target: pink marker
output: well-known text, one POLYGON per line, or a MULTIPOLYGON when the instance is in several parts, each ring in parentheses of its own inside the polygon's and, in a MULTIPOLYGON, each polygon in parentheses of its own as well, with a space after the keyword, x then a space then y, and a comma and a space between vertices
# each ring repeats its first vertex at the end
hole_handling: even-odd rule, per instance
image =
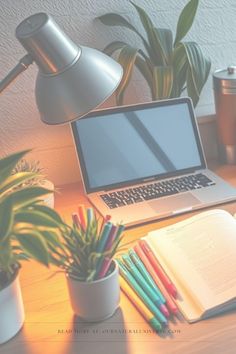
POLYGON ((78 227, 76 228, 80 228, 80 221, 79 217, 77 213, 73 213, 72 215, 72 219, 73 223, 78 227))

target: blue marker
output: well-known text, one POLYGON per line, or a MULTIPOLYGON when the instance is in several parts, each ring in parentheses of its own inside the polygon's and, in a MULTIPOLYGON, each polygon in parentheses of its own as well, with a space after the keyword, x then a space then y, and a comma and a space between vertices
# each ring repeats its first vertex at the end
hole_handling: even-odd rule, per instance
POLYGON ((128 255, 123 255, 122 258, 128 270, 143 289, 153 302, 161 311, 166 317, 169 317, 169 312, 166 307, 162 302, 159 296, 158 295, 145 279, 139 271, 138 269, 133 263, 128 255))
POLYGON ((163 304, 166 303, 166 300, 161 292, 153 280, 151 276, 142 262, 136 253, 133 249, 130 249, 128 252, 131 259, 150 286, 153 288, 158 295, 161 300, 163 304))

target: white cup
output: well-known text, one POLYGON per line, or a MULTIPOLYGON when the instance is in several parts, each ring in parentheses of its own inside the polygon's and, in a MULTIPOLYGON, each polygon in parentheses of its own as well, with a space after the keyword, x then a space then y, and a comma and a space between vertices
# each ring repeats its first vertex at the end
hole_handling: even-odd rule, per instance
POLYGON ((120 296, 119 275, 118 264, 113 259, 111 266, 113 270, 109 275, 103 278, 94 281, 88 282, 76 280, 77 279, 70 277, 67 273, 67 281, 69 292, 71 305, 73 310, 75 314, 84 320, 90 322, 95 322, 104 320, 110 317, 115 312, 119 305, 120 296))

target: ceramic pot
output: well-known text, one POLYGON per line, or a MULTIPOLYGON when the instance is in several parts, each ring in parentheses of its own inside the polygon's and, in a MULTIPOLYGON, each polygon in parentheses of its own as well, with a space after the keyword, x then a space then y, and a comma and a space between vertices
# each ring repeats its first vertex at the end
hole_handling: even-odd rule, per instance
POLYGON ((19 282, 19 276, 17 272, 14 278, 11 283, 7 285, 4 289, 0 290, 0 344, 4 343, 16 335, 23 325, 25 317, 20 285, 19 282))
POLYGON ((91 282, 79 281, 73 278, 67 274, 66 277, 68 286, 71 305, 73 310, 75 314, 84 320, 90 322, 95 322, 104 320, 112 316, 116 309, 118 308, 120 296, 119 277, 118 264, 113 260, 111 264, 113 268, 112 272, 107 276, 98 280, 92 281, 91 282))

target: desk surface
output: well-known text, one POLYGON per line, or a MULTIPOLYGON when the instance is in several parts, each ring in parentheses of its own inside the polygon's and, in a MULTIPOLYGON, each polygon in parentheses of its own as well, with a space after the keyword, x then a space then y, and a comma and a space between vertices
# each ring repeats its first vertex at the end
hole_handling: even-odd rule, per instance
MULTIPOLYGON (((44 353, 55 354, 98 354, 102 353, 113 354, 198 354, 235 354, 236 340, 236 311, 190 325, 180 318, 170 323, 169 329, 161 336, 154 333, 123 293, 122 293, 120 307, 110 319, 101 323, 87 324, 79 322, 73 315, 69 303, 65 278, 61 272, 52 276, 54 269, 48 270, 32 261, 24 265, 21 271, 21 282, 26 314, 26 319, 22 330, 10 341, 0 347, 0 354, 40 354, 44 353)), ((62 187, 56 201, 56 208, 67 218, 80 202, 87 204, 81 185, 74 184, 62 187)), ((130 245, 149 231, 177 222, 194 214, 191 213, 149 224, 126 231, 126 240, 130 245)), ((215 172, 236 186, 236 166, 221 166, 215 169, 215 172)), ((234 214, 236 210, 236 202, 219 206, 234 214)))

